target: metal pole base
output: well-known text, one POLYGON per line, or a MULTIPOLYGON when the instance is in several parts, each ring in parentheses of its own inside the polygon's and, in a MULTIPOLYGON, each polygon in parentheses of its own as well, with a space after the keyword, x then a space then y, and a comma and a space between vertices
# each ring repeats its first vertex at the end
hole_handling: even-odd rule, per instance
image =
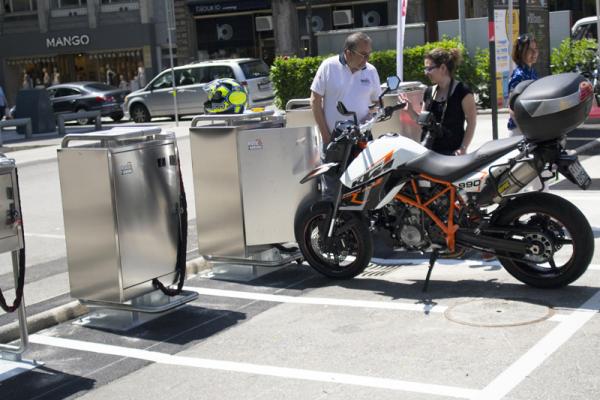
POLYGON ((137 297, 131 300, 131 304, 126 304, 97 301, 80 300, 83 304, 96 309, 89 313, 74 321, 73 324, 103 330, 118 332, 125 332, 174 311, 185 304, 198 298, 198 293, 190 291, 184 291, 179 295, 171 297, 165 295, 159 291, 156 291, 137 297))
POLYGON ((0 353, 0 384, 4 381, 12 378, 20 374, 32 370, 44 364, 33 360, 26 360, 20 359, 20 355, 18 356, 18 360, 5 359, 4 357, 6 354, 15 355, 11 353, 0 353))
POLYGON ((251 258, 236 258, 209 256, 205 257, 208 262, 212 263, 212 268, 201 275, 205 278, 241 282, 247 282, 253 280, 282 268, 294 262, 300 261, 304 258, 299 251, 291 253, 282 253, 275 249, 270 249, 257 254, 251 258))

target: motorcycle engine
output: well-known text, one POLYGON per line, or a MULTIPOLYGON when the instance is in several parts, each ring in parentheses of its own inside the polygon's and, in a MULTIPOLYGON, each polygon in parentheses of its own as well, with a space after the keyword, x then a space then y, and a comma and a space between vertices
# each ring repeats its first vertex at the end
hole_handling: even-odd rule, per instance
POLYGON ((423 227, 423 220, 421 211, 414 207, 409 206, 401 208, 401 211, 397 209, 391 208, 389 216, 394 220, 394 224, 386 223, 386 227, 391 231, 392 238, 396 241, 398 246, 411 250, 422 250, 429 247, 430 243, 426 233, 423 227), (393 217, 391 214, 395 214, 393 217))

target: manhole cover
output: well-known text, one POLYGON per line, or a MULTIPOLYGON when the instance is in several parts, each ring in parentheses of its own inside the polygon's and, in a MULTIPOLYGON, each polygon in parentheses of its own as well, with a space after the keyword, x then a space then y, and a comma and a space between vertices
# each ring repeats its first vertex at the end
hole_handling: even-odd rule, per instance
POLYGON ((484 327, 502 327, 524 325, 535 323, 548 319, 554 314, 554 310, 549 306, 537 303, 532 300, 524 299, 474 299, 449 307, 445 312, 446 318, 456 323, 473 326, 484 327))

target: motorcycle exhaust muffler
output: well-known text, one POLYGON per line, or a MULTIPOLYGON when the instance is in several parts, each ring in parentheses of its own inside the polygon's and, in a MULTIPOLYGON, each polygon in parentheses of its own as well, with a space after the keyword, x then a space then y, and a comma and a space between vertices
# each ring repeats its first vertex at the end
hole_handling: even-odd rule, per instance
POLYGON ((539 176, 538 172, 533 164, 533 160, 524 161, 518 162, 509 170, 502 175, 498 181, 497 189, 499 194, 503 196, 516 193, 523 189, 536 178, 539 176))

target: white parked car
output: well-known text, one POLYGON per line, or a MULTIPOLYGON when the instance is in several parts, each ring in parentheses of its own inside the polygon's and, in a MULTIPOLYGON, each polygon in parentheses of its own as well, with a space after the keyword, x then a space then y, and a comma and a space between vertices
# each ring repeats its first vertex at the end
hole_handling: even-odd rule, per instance
POLYGON ((577 20, 573 25, 571 31, 571 35, 572 39, 576 40, 580 40, 586 38, 597 39, 597 16, 590 16, 592 17, 587 17, 577 20))
MULTIPOLYGON (((249 107, 263 107, 273 103, 274 93, 269 76, 269 68, 265 62, 259 59, 245 58, 236 59, 204 61, 173 68, 177 95, 179 115, 196 115, 204 113, 204 103, 208 98, 203 88, 210 82, 219 78, 233 78, 246 87, 249 93, 249 107)), ((148 122, 155 117, 174 116, 174 108, 172 92, 172 73, 171 68, 163 71, 148 83, 146 87, 131 93, 127 96, 123 105, 126 116, 137 122, 148 122)))

